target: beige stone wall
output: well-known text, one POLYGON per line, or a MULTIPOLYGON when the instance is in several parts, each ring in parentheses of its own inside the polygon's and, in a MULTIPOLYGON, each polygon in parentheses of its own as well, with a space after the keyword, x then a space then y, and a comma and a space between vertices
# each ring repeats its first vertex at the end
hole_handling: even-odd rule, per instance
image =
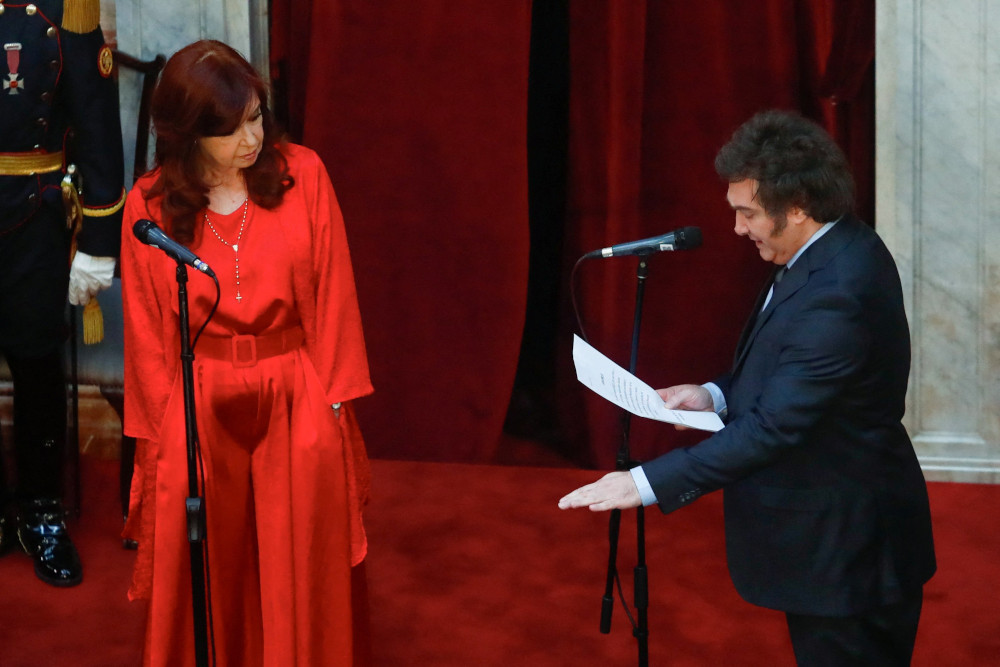
POLYGON ((1000 177, 1000 3, 989 0, 877 0, 876 99, 877 142, 876 167, 878 229, 895 256, 903 282, 913 341, 913 361, 906 422, 928 479, 1000 483, 1000 189, 995 185, 1000 177))
MULTIPOLYGON (((266 7, 266 0, 178 0, 168 2, 158 0, 103 0, 102 5, 102 17, 114 17, 115 37, 119 49, 137 58, 149 60, 160 54, 168 57, 182 46, 203 38, 219 39, 229 44, 252 60, 257 66, 260 56, 266 65, 266 41, 262 45, 257 42, 266 39, 267 31, 256 24, 262 20, 266 22, 266 12, 262 15, 259 8, 266 7), (252 49, 251 32, 255 36, 252 49)), ((119 74, 119 83, 127 181, 133 172, 135 131, 142 82, 138 73, 122 70, 119 74)))

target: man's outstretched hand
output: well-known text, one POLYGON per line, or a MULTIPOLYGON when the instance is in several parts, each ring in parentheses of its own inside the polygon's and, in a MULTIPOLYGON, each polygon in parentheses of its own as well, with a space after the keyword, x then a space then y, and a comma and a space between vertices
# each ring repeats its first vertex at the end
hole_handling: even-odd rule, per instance
MULTIPOLYGON (((572 509, 586 507, 593 511, 606 511, 616 509, 626 509, 640 506, 642 502, 631 474, 627 471, 619 471, 610 473, 593 483, 579 488, 560 499, 558 505, 560 509, 572 509)), ((667 409, 677 409, 701 411, 710 411, 714 408, 711 393, 701 385, 685 384, 657 390, 667 409)), ((686 427, 675 426, 681 430, 686 427)))
POLYGON ((637 507, 641 505, 640 496, 630 473, 626 471, 611 472, 595 482, 579 488, 562 498, 558 503, 559 509, 571 509, 587 507, 592 511, 604 511, 637 507))

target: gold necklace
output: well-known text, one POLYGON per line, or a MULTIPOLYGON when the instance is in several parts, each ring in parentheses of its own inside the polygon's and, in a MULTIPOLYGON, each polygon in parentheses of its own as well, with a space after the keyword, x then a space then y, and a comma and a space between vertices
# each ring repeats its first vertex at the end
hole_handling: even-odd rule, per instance
POLYGON ((239 251, 239 247, 244 231, 249 199, 245 198, 243 205, 243 211, 241 224, 236 243, 231 244, 224 239, 218 232, 213 225, 208 215, 207 208, 204 213, 204 218, 209 228, 218 240, 225 245, 232 248, 235 253, 235 264, 236 300, 241 303, 242 297, 240 291, 239 251))

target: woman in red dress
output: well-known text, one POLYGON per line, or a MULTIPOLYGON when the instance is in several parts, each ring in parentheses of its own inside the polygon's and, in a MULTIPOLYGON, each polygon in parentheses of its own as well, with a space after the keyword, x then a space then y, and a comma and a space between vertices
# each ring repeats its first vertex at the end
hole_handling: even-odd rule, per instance
MULTIPOLYGON (((281 141, 267 105, 267 86, 241 55, 219 41, 200 41, 181 50, 168 61, 153 97, 152 115, 156 133, 156 168, 137 182, 127 199, 123 228, 122 273, 126 345, 125 433, 139 439, 127 535, 140 543, 130 598, 149 598, 145 664, 174 666, 194 663, 189 546, 186 537, 187 464, 175 262, 161 250, 140 243, 131 232, 136 220, 151 219, 212 267, 221 286, 221 302, 194 347, 195 401, 202 463, 214 652, 218 665, 351 665, 352 657, 351 569, 365 558, 366 543, 360 515, 368 490, 368 463, 349 401, 372 392, 343 220, 327 172, 314 151, 281 141)), ((188 285, 192 342, 216 300, 216 287, 208 277, 192 271, 188 285)))

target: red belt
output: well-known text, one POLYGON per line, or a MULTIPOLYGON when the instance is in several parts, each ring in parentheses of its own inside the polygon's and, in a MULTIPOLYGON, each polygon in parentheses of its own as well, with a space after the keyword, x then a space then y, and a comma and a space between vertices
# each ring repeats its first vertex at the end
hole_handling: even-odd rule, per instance
POLYGON ((277 332, 258 336, 250 335, 236 335, 229 337, 201 337, 196 346, 194 355, 221 361, 231 361, 235 368, 243 368, 255 366, 258 361, 296 350, 303 344, 305 336, 301 327, 294 327, 277 332))

